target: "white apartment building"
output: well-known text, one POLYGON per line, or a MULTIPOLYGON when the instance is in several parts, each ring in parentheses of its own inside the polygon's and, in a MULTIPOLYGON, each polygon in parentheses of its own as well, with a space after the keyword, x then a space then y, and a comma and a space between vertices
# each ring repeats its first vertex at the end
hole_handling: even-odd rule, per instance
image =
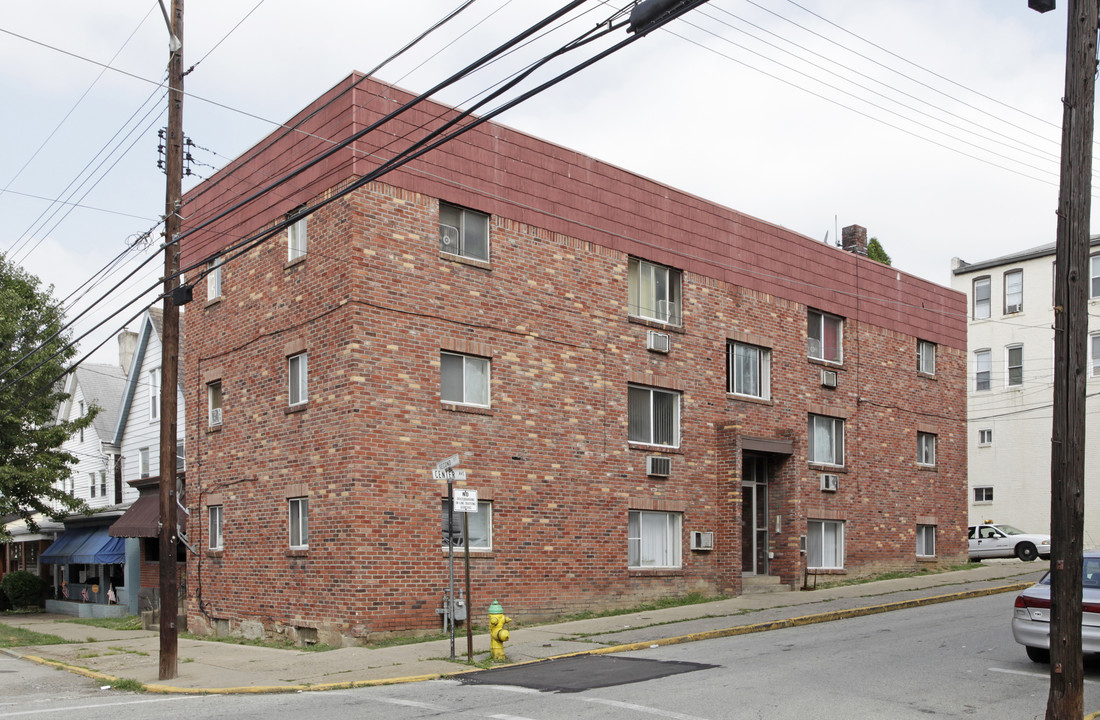
MULTIPOLYGON (((968 296, 968 447, 969 523, 989 521, 1013 525, 1029 532, 1047 533, 1050 529, 1050 470, 1054 361, 1054 273, 1055 247, 1053 243, 986 261, 967 263, 955 257, 952 261, 952 287, 968 296)), ((1100 235, 1091 237, 1089 351, 1086 457, 1084 547, 1100 549, 1100 427, 1092 427, 1100 410, 1100 382, 1100 235)))

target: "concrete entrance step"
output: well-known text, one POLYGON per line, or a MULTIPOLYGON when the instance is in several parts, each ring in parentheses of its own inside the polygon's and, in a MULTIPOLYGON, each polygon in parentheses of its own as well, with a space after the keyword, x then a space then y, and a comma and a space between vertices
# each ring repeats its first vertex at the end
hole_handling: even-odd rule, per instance
POLYGON ((787 592, 791 591, 791 586, 781 583, 781 579, 777 576, 761 576, 743 576, 742 581, 742 594, 746 595, 770 593, 783 592, 787 592))

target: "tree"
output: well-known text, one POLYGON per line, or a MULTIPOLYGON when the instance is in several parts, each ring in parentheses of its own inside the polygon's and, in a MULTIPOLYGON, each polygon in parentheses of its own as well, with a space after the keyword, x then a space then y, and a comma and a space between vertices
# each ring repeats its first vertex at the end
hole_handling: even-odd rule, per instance
POLYGON ((868 243, 867 252, 867 256, 871 259, 888 266, 892 265, 890 256, 886 252, 879 241, 876 237, 871 237, 868 243))
MULTIPOLYGON (((82 418, 72 421, 58 421, 56 411, 67 397, 61 379, 76 350, 69 346, 69 333, 63 331, 63 309, 52 297, 53 288, 40 289, 40 280, 0 255, 0 516, 17 516, 26 521, 32 530, 38 530, 34 515, 38 513, 59 520, 74 512, 86 511, 86 504, 63 490, 59 482, 67 477, 78 458, 61 450, 62 443, 76 432, 90 425, 97 411, 94 407, 82 418)), ((0 541, 7 539, 0 524, 0 541)))

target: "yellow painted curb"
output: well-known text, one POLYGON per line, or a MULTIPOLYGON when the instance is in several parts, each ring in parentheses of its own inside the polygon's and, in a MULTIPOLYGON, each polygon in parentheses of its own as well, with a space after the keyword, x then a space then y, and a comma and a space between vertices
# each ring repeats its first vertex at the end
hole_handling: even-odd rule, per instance
MULTIPOLYGON (((587 655, 598 655, 632 651, 696 641, 729 637, 845 619, 1021 590, 1035 584, 1029 581, 1001 586, 964 591, 948 594, 814 614, 779 620, 694 633, 666 638, 579 651, 513 663, 506 667, 516 667, 554 660, 587 655)), ((266 694, 308 692, 401 684, 456 677, 481 670, 474 668, 449 672, 391 678, 308 685, 268 686, 251 686, 224 688, 187 688, 158 684, 141 684, 145 691, 156 694, 218 695, 225 694, 266 694)), ((19 655, 18 657, 109 683, 117 682, 121 679, 97 671, 30 655, 19 655)), ((1087 716, 1084 720, 1100 720, 1100 711, 1087 716)))

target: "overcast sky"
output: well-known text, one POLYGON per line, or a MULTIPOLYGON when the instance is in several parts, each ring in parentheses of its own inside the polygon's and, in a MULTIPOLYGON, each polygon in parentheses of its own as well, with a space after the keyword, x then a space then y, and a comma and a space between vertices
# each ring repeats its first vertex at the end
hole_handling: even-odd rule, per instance
MULTIPOLYGON (((858 223, 879 239, 899 269, 947 286, 952 256, 975 262, 1050 242, 1055 238, 1067 2, 1045 15, 1029 10, 1026 0, 754 0, 714 0, 499 118, 504 124, 820 240, 835 241, 838 228, 858 223)), ((0 249, 66 298, 132 244, 119 266, 88 294, 81 290, 70 302, 74 316, 156 251, 159 235, 140 241, 164 210, 164 177, 157 167, 157 129, 163 126, 167 31, 159 5, 143 0, 100 0, 94 3, 6 3, 0 22, 0 203, 0 249)), ((459 0, 319 0, 308 5, 291 0, 193 0, 186 6, 184 44, 186 77, 185 132, 195 143, 193 171, 208 176, 354 70, 366 72, 463 2, 459 0)), ((565 0, 477 0, 454 20, 377 73, 384 80, 421 93, 473 58, 564 4, 565 0)), ((501 78, 611 17, 627 0, 590 0, 570 16, 572 22, 436 97, 459 107, 501 78)), ((75 326, 80 333, 157 281, 162 261, 155 258, 75 326)), ((82 344, 82 352, 115 333, 136 308, 107 323, 82 344)))

